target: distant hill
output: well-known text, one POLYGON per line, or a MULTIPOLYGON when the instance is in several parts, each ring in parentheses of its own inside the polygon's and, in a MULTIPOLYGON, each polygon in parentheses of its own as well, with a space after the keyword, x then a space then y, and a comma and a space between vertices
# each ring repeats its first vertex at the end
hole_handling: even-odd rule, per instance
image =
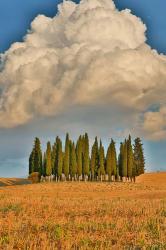
POLYGON ((137 183, 141 183, 152 186, 166 186, 166 172, 155 172, 153 173, 146 173, 137 177, 136 181, 137 183))
POLYGON ((31 184, 31 181, 27 180, 29 179, 21 178, 0 178, 0 187, 6 186, 21 185, 31 184))

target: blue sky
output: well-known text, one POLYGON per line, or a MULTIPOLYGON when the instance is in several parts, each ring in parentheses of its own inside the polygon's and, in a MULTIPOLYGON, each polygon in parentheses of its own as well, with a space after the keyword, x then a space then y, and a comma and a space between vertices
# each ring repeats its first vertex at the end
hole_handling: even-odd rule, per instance
MULTIPOLYGON (((17 0, 13 1, 9 0, 1 0, 0 3, 0 52, 4 51, 9 47, 11 43, 22 40, 22 38, 26 33, 27 30, 30 26, 31 21, 39 14, 44 14, 48 16, 53 16, 56 12, 56 4, 62 1, 58 0, 24 0, 26 1, 17 0)), ((148 27, 148 31, 147 34, 148 38, 148 42, 152 47, 156 49, 161 53, 166 53, 166 22, 165 17, 166 1, 162 0, 125 0, 116 0, 115 2, 117 7, 120 9, 128 8, 132 10, 132 12, 141 18, 145 22, 148 27)))
MULTIPOLYGON (((22 41, 23 36, 26 34, 32 20, 39 14, 43 14, 50 17, 54 16, 57 10, 56 5, 62 1, 52 0, 17 0, 13 1, 9 0, 0 0, 0 52, 3 52, 8 49, 13 42, 22 41)), ((38 127, 36 125, 31 127, 25 126, 12 129, 0 129, 0 175, 7 176, 24 176, 27 172, 25 166, 27 166, 27 155, 30 149, 33 138, 38 132, 38 127), (23 141, 27 145, 24 150, 23 146, 23 141)), ((148 27, 147 36, 148 40, 148 44, 159 52, 166 54, 166 21, 165 16, 166 4, 166 0, 115 0, 115 4, 120 10, 126 8, 131 9, 134 14, 140 17, 148 27)), ((166 170, 166 165, 165 159, 166 151, 166 141, 159 142, 145 141, 145 149, 147 161, 147 167, 149 171, 160 170, 166 170)), ((43 142, 48 137, 53 140, 54 134, 53 135, 54 125, 51 120, 49 125, 43 125, 43 131, 45 131, 45 135, 43 138, 43 142)))

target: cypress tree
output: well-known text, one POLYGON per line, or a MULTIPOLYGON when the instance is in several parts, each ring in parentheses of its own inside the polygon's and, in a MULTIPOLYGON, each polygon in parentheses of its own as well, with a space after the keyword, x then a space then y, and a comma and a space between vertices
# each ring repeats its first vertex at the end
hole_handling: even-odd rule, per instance
POLYGON ((82 179, 84 179, 84 161, 85 147, 85 137, 83 134, 81 137, 82 153, 82 179))
POLYGON ((81 136, 82 149, 82 153, 84 157, 85 149, 85 135, 81 136))
POLYGON ((123 148, 124 146, 122 142, 120 145, 120 151, 118 159, 118 165, 119 171, 119 175, 122 179, 123 174, 123 170, 122 172, 123 166, 123 148))
POLYGON ((136 171, 136 167, 134 159, 134 154, 133 157, 133 162, 132 175, 132 179, 135 183, 135 178, 137 175, 136 171))
POLYGON ((76 154, 74 142, 73 143, 71 147, 71 177, 74 178, 75 178, 77 170, 77 167, 76 154))
POLYGON ((52 162, 52 172, 55 176, 56 174, 56 168, 57 170, 56 161, 57 154, 56 156, 57 151, 57 147, 56 142, 55 140, 53 147, 52 148, 52 154, 51 152, 52 158, 51 156, 52 162))
POLYGON ((73 143, 70 139, 69 142, 69 171, 70 179, 72 179, 72 147, 73 143))
POLYGON ((83 164, 82 159, 82 140, 81 136, 80 136, 77 143, 77 170, 78 180, 79 178, 82 174, 82 162, 83 164))
POLYGON ((34 172, 34 149, 33 149, 29 157, 29 175, 34 172))
POLYGON ((107 151, 106 160, 106 172, 108 175, 109 181, 111 181, 112 172, 113 172, 112 168, 111 155, 111 148, 110 144, 107 151))
POLYGON ((123 145, 123 149, 122 160, 122 177, 127 177, 127 144, 126 139, 123 145))
POLYGON ((111 162, 112 170, 112 174, 115 178, 117 175, 117 159, 116 152, 115 143, 112 138, 111 141, 110 147, 111 153, 111 162))
POLYGON ((133 164, 134 162, 133 155, 133 151, 131 141, 131 137, 130 134, 127 142, 127 176, 131 181, 132 177, 133 164))
POLYGON ((143 174, 145 171, 145 161, 144 154, 143 145, 140 138, 136 138, 134 142, 135 142, 134 145, 134 162, 136 170, 135 169, 136 173, 137 176, 143 174))
POLYGON ((91 154, 91 162, 90 167, 91 177, 92 182, 93 181, 95 177, 96 163, 96 144, 94 143, 92 147, 91 154))
POLYGON ((88 135, 89 134, 85 133, 84 142, 84 148, 83 163, 83 170, 84 178, 86 178, 86 176, 89 176, 89 140, 88 135))
POLYGON ((69 159, 70 155, 69 140, 69 135, 67 132, 66 136, 65 145, 64 161, 64 173, 66 178, 68 179, 69 175, 69 171, 70 157, 69 159))
POLYGON ((55 165, 55 171, 54 169, 56 179, 58 180, 61 179, 62 175, 63 161, 62 143, 62 142, 58 136, 57 135, 55 144, 56 146, 55 165))
POLYGON ((59 178, 58 177, 58 159, 59 145, 59 140, 60 140, 58 136, 57 135, 54 145, 54 149, 55 153, 54 151, 55 156, 54 165, 54 169, 55 179, 59 178))
POLYGON ((52 174, 52 168, 51 153, 51 146, 50 142, 47 143, 46 156, 46 175, 49 176, 52 174))
POLYGON ((46 153, 44 153, 43 158, 43 163, 42 170, 42 174, 45 178, 46 174, 46 153))
POLYGON ((102 181, 104 174, 105 176, 105 172, 104 161, 105 161, 104 154, 104 147, 102 145, 101 139, 100 141, 99 156, 99 168, 98 175, 101 180, 102 181))
POLYGON ((96 180, 98 175, 99 161, 99 151, 98 140, 96 136, 95 138, 95 142, 96 154, 96 158, 95 171, 95 178, 96 180))
POLYGON ((34 150, 33 148, 34 153, 33 153, 34 155, 33 156, 34 166, 33 171, 36 172, 40 172, 38 173, 42 174, 42 155, 41 146, 39 138, 36 137, 34 143, 34 150))
POLYGON ((60 139, 58 140, 57 151, 57 175, 58 179, 61 179, 62 173, 63 159, 62 147, 62 143, 60 139))

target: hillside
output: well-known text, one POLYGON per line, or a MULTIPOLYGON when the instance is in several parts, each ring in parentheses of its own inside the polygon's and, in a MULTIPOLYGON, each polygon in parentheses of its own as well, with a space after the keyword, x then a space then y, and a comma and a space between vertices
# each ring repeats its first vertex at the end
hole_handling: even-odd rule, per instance
POLYGON ((5 186, 21 185, 29 184, 32 183, 28 180, 23 178, 0 178, 0 187, 5 186))
POLYGON ((138 177, 137 176, 136 182, 139 183, 145 184, 149 186, 149 185, 152 186, 157 186, 161 187, 162 185, 162 187, 166 186, 166 172, 158 172, 156 173, 148 173, 141 175, 138 177))

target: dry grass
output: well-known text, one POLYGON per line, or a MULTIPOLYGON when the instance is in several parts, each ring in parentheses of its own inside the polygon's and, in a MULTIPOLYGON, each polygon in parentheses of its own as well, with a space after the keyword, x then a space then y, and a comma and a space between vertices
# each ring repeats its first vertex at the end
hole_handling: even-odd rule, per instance
POLYGON ((142 183, 144 184, 153 186, 158 187, 161 189, 161 188, 165 188, 166 184, 166 172, 159 172, 157 173, 149 173, 142 175, 138 177, 137 178, 137 183, 142 183))
MULTIPOLYGON (((35 249, 39 250, 52 249, 136 249, 152 249, 156 250, 161 249, 166 249, 166 182, 160 187, 149 180, 150 176, 145 175, 139 178, 137 184, 131 183, 62 183, 38 184, 22 186, 4 187, 0 189, 0 249, 35 249), (147 177, 150 182, 143 183, 147 177)), ((160 179, 166 178, 161 175, 160 179)))
POLYGON ((29 180, 21 178, 0 178, 0 187, 3 186, 8 186, 17 185, 21 185, 30 184, 31 182, 29 180))

